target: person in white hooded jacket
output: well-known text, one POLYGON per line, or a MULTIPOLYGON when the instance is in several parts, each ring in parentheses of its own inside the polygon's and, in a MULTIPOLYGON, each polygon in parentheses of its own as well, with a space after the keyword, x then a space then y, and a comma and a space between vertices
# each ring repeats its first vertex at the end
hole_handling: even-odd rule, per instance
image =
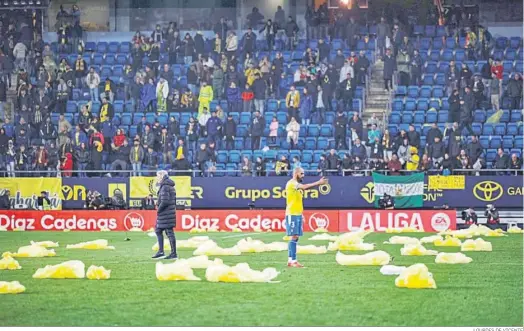
POLYGON ((157 105, 157 111, 159 112, 163 111, 164 113, 167 109, 167 99, 169 92, 169 87, 168 83, 164 78, 160 78, 158 82, 156 87, 157 105))
POLYGON ((21 42, 18 42, 15 46, 13 50, 13 54, 15 58, 15 62, 16 70, 25 69, 25 62, 28 49, 27 48, 25 44, 21 42))
POLYGON ((343 82, 347 77, 348 72, 351 76, 351 79, 355 78, 354 77, 354 70, 349 61, 347 60, 346 59, 344 66, 340 69, 339 83, 343 82))

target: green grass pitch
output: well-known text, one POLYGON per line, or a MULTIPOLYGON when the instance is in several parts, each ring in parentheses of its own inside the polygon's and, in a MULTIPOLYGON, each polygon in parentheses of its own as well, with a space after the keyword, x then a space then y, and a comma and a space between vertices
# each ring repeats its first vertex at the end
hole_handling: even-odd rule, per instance
MULTIPOLYGON (((334 251, 324 255, 301 255, 298 259, 306 265, 307 269, 290 269, 286 268, 287 252, 251 254, 233 257, 223 257, 225 264, 248 262, 252 268, 259 270, 268 267, 276 267, 281 273, 276 284, 238 284, 210 283, 205 281, 204 270, 196 270, 195 274, 204 279, 199 282, 161 282, 155 278, 155 262, 149 258, 154 253, 150 247, 157 241, 143 233, 129 233, 131 241, 124 241, 124 233, 0 232, 0 252, 17 250, 19 246, 28 245, 30 241, 52 240, 61 243, 54 258, 18 258, 23 269, 15 271, 0 271, 0 280, 7 281, 19 280, 28 289, 22 295, 0 295, 0 326, 284 326, 523 326, 523 236, 514 234, 499 238, 485 238, 493 243, 493 252, 467 252, 474 262, 464 265, 443 265, 434 263, 434 256, 416 257, 400 255, 401 245, 387 245, 381 244, 392 235, 375 233, 366 237, 365 242, 378 243, 377 248, 392 254, 395 265, 410 265, 416 263, 425 263, 433 274, 438 288, 434 290, 419 290, 399 289, 394 286, 395 276, 384 276, 379 273, 379 267, 348 267, 337 265, 334 251), (106 281, 74 280, 37 280, 30 278, 37 268, 74 259, 82 260, 88 268, 91 264, 100 265, 112 270, 111 279, 106 281), (111 251, 66 250, 65 245, 96 239, 107 239, 117 250, 111 251)), ((209 235, 223 247, 230 247, 246 235, 269 242, 282 240, 283 233, 248 234, 244 233, 217 233, 209 235)), ((313 234, 308 234, 300 240, 302 244, 328 245, 324 242, 305 240, 313 234)), ((435 247, 427 244, 426 248, 455 253, 459 248, 435 247)), ((192 250, 184 249, 179 252, 180 257, 191 257, 192 250)), ((178 233, 177 239, 187 238, 190 234, 178 233)), ((420 237, 429 234, 401 234, 420 237)))

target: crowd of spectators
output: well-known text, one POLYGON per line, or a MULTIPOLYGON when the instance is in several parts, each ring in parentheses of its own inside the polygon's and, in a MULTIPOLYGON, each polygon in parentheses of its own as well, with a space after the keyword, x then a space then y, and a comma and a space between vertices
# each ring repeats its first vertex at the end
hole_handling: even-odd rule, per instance
MULTIPOLYGON (((355 19, 338 16, 335 25, 326 24, 326 8, 323 4, 318 10, 307 9, 308 38, 318 38, 318 49, 307 48, 289 84, 282 52, 278 50, 272 62, 267 56, 257 60, 255 27, 267 40, 265 51, 273 51, 277 31, 284 30, 285 49, 292 50, 298 41, 296 22, 279 8, 274 19, 265 21, 255 8, 248 18, 251 26, 240 39, 223 19, 214 27, 215 37, 207 41, 201 32, 182 35, 174 22, 163 29, 159 24, 150 36, 137 32, 132 39, 130 57, 117 81, 88 66, 82 55, 87 52, 79 30, 80 10, 74 5, 69 13, 63 7, 57 15, 58 52, 79 52, 76 60, 70 63, 67 58, 57 59, 55 52, 40 37, 25 39, 24 26, 10 25, 0 62, 6 69, 11 65, 16 76, 15 124, 6 118, 0 132, 0 167, 7 176, 72 176, 75 169, 80 177, 102 174, 117 170, 131 170, 133 175, 151 175, 160 167, 177 170, 184 175, 193 169, 199 175, 214 175, 219 150, 233 150, 239 122, 232 115, 241 111, 252 113, 248 131, 252 151, 280 149, 279 140, 284 136, 291 151, 299 148, 301 126, 308 127, 312 122, 331 125, 335 148, 322 155, 316 171, 323 174, 363 175, 366 170, 387 170, 395 175, 402 170, 447 172, 457 169, 481 169, 480 148, 475 139, 464 146, 461 134, 463 127, 471 131, 471 120, 463 114, 485 95, 478 87, 483 82, 454 70, 448 75, 452 91, 460 96, 457 100, 459 113, 443 133, 435 125, 428 134, 428 145, 420 152, 420 135, 413 127, 391 137, 383 120, 373 116, 364 125, 358 111, 348 118, 357 86, 363 85, 371 63, 364 52, 352 51, 348 57, 339 49, 334 59, 329 60, 330 46, 323 38, 328 34, 343 38, 353 51, 356 39, 370 37, 357 35, 355 19), (157 114, 153 122, 144 116, 138 125, 136 135, 124 131, 115 120, 115 101, 121 97, 132 104, 133 111, 157 114), (75 89, 88 91, 90 102, 81 106, 76 122, 72 123, 64 116, 75 89), (284 99, 288 114, 284 126, 275 116, 266 127, 266 102, 269 98, 284 99), (178 80, 170 66, 182 62, 187 66, 187 82, 178 80), (183 127, 172 113, 191 112, 192 116, 183 127), (227 100, 227 112, 219 104, 211 108, 213 100, 227 100), (327 111, 337 114, 331 123, 327 121, 327 111), (57 125, 51 122, 52 114, 60 114, 57 125), (162 125, 157 118, 168 115, 167 124, 162 125), (261 144, 262 137, 267 137, 267 147, 261 144), (162 53, 167 53, 167 59, 161 60, 162 53)), ((377 29, 378 56, 384 61, 385 89, 391 89, 395 72, 399 82, 419 82, 421 62, 404 27, 394 20, 392 28, 383 19, 377 29)), ((273 170, 280 175, 285 175, 302 162, 297 156, 290 160, 283 156, 276 160, 243 158, 237 168, 244 175, 261 175, 273 170)), ((520 160, 510 159, 502 152, 496 160, 496 169, 521 169, 520 160)), ((488 70, 495 73, 490 82, 490 101, 496 104, 495 92, 501 93, 496 81, 496 65, 488 70)), ((3 70, 0 91, 6 91, 10 83, 9 70, 3 70)), ((484 43, 479 47, 472 44, 473 56, 482 56, 484 43)), ((521 83, 512 83, 511 90, 522 89, 522 82, 516 78, 521 83)), ((460 33, 470 33, 467 26, 460 25, 460 33)))

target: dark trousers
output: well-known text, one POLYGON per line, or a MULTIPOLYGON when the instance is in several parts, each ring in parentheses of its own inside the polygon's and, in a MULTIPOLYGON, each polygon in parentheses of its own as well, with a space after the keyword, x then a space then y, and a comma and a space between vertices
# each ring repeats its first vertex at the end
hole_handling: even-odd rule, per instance
POLYGON ((234 149, 234 141, 232 137, 230 136, 231 137, 226 137, 226 150, 230 150, 234 149))
POLYGON ((389 90, 393 89, 392 83, 392 79, 390 78, 384 78, 384 83, 385 89, 389 91, 389 90))
POLYGON ((459 128, 459 130, 461 133, 463 129, 466 128, 471 136, 475 135, 474 131, 473 130, 471 125, 471 121, 461 121, 459 128))
POLYGON ((252 136, 252 142, 251 146, 252 150, 256 150, 260 148, 260 143, 261 137, 259 136, 252 136))
POLYGON ((176 240, 174 232, 172 228, 162 229, 156 228, 155 230, 155 234, 156 234, 159 246, 159 252, 163 252, 164 250, 164 241, 163 232, 165 232, 169 240, 169 241, 171 248, 171 254, 177 255, 176 244, 176 240))
POLYGON ((519 109, 520 101, 520 97, 510 97, 511 103, 511 107, 512 111, 514 109, 519 109))
POLYGON ((335 149, 338 149, 341 143, 343 149, 348 150, 348 148, 345 135, 339 134, 338 133, 335 137, 335 149))

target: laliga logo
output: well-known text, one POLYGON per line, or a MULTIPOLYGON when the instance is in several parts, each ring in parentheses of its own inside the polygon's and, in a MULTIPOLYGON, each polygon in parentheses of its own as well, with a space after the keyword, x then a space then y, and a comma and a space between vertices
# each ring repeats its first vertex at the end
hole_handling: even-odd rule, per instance
POLYGON ((321 213, 313 213, 309 218, 308 224, 309 224, 310 229, 314 231, 315 230, 319 228, 322 228, 327 229, 329 226, 329 219, 325 214, 321 213))
POLYGON ((434 230, 438 232, 444 231, 448 229, 451 223, 451 221, 448 215, 444 213, 438 213, 434 215, 433 215, 431 219, 431 225, 434 230))
POLYGON ((141 214, 134 212, 127 214, 124 219, 124 226, 128 231, 132 228, 139 228, 143 229, 145 222, 141 214))

